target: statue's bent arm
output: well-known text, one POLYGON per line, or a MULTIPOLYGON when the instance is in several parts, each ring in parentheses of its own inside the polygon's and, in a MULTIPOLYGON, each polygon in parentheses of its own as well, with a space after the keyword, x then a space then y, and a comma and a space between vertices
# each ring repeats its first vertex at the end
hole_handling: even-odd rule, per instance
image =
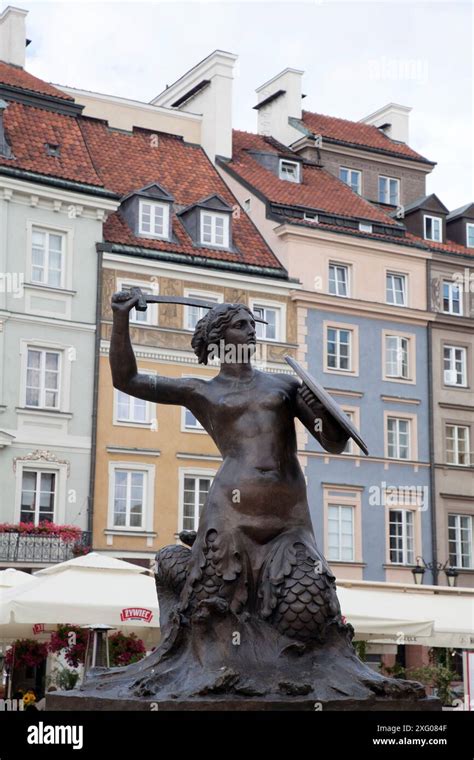
POLYGON ((305 399, 303 386, 300 385, 296 392, 295 399, 295 415, 311 433, 326 451, 333 454, 340 454, 344 449, 349 437, 337 421, 322 404, 312 398, 310 407, 307 397, 305 399))

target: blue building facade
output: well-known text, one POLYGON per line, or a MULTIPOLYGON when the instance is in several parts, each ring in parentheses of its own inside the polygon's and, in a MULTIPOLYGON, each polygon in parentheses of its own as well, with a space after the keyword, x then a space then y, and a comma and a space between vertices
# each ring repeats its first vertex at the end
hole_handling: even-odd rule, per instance
MULTIPOLYGON (((432 544, 430 507, 429 410, 426 324, 363 316, 344 309, 338 311, 316 307, 307 309, 307 363, 310 373, 320 380, 358 427, 370 451, 367 458, 352 441, 348 451, 338 455, 327 454, 312 436, 308 435, 305 450, 309 503, 318 543, 337 577, 376 581, 413 582, 411 570, 418 556, 430 557, 432 544), (387 379, 388 364, 393 355, 387 356, 388 348, 395 339, 404 339, 398 358, 406 358, 408 380, 387 379), (349 369, 335 369, 332 365, 340 362, 341 354, 350 353, 349 369), (351 350, 343 351, 348 341, 351 350)), ((432 583, 431 574, 426 572, 425 582, 432 583)))

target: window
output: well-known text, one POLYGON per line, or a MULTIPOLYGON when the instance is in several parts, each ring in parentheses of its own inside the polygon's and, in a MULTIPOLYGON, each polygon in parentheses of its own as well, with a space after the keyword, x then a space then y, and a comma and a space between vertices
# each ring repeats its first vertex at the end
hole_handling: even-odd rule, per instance
POLYGON ((408 379, 409 375, 408 354, 408 348, 409 342, 408 338, 396 335, 385 335, 385 373, 386 377, 398 378, 403 379, 408 379))
POLYGON ((466 348, 453 346, 445 345, 443 350, 444 356, 444 383, 447 385, 467 386, 466 368, 466 348))
POLYGON ((339 178, 346 184, 356 193, 361 194, 361 172, 357 170, 349 169, 344 167, 340 167, 339 174, 339 178))
MULTIPOLYGON (((192 330, 194 331, 198 321, 207 314, 209 310, 205 307, 195 306, 185 306, 184 311, 184 325, 185 329, 192 330)), ((221 302, 221 298, 215 294, 208 294, 204 292, 195 292, 185 291, 185 297, 192 299, 205 300, 216 304, 221 302)))
POLYGON ((414 564, 414 515, 412 511, 406 510, 389 510, 389 527, 390 559, 390 563, 411 565, 414 564))
POLYGON ((438 242, 442 242, 442 220, 440 217, 436 217, 424 215, 424 239, 438 242))
POLYGON ((386 303, 393 304, 399 306, 407 306, 407 298, 406 275, 392 272, 387 272, 386 277, 386 303))
POLYGON ((122 422, 145 424, 149 423, 148 404, 145 400, 131 396, 121 391, 116 390, 116 415, 117 421, 122 422))
POLYGON ((58 409, 59 405, 60 371, 60 353, 56 351, 28 348, 27 353, 26 384, 26 394, 25 405, 31 407, 58 409))
POLYGON ((139 233, 144 236, 160 238, 169 238, 169 204, 163 204, 144 200, 140 200, 139 205, 139 233))
POLYGON ((458 315, 462 315, 463 311, 462 306, 461 287, 456 283, 448 281, 443 281, 443 312, 458 315))
POLYGON ((229 215, 205 211, 201 211, 201 244, 229 248, 229 215))
POLYGON ((281 329, 280 325, 281 321, 281 314, 280 309, 258 304, 253 304, 251 308, 253 313, 256 318, 265 320, 268 324, 264 324, 260 322, 256 322, 256 332, 257 338, 264 340, 280 340, 280 335, 281 329))
POLYGON ((199 518, 207 497, 212 481, 212 477, 206 476, 188 474, 184 476, 183 485, 183 497, 182 499, 183 507, 182 530, 197 530, 199 523, 199 518))
POLYGON ((466 246, 469 247, 474 247, 474 223, 467 223, 466 226, 466 246))
POLYGON ((184 408, 184 430, 205 430, 201 424, 189 409, 184 408))
POLYGON ((300 183, 300 164, 297 162, 281 159, 280 158, 279 167, 279 178, 288 181, 296 183, 300 183))
POLYGON ((463 466, 470 466, 469 436, 469 429, 467 426, 453 425, 446 425, 446 460, 448 464, 463 466))
POLYGON ((333 295, 348 297, 349 295, 349 266, 333 263, 329 263, 329 293, 333 295))
POLYGON ((318 215, 314 213, 308 212, 304 212, 303 218, 305 219, 303 220, 311 221, 317 223, 318 221, 318 215))
POLYGON ((328 368, 346 371, 351 371, 351 331, 344 329, 328 327, 327 334, 327 364, 328 368))
POLYGON ((364 223, 360 222, 359 225, 359 231, 364 232, 372 233, 373 229, 373 225, 369 223, 364 223))
POLYGON ((451 514, 448 517, 448 534, 449 556, 449 563, 453 566, 459 568, 473 568, 473 520, 471 515, 451 514))
POLYGON ((33 283, 59 288, 63 287, 64 273, 64 264, 65 234, 43 230, 33 227, 32 230, 32 247, 31 278, 33 283))
POLYGON ((396 206, 399 205, 400 191, 400 181, 399 179, 383 176, 379 176, 378 193, 378 201, 381 203, 388 204, 396 206))
POLYGON ((54 522, 54 515, 57 483, 56 482, 56 473, 48 471, 23 470, 21 490, 21 510, 20 521, 37 525, 41 521, 54 522))
POLYGON ((113 526, 127 528, 141 528, 143 524, 146 482, 146 472, 135 470, 117 469, 114 472, 114 492, 113 515, 113 526))
POLYGON ((345 561, 354 561, 355 556, 354 537, 354 507, 343 505, 328 504, 328 551, 327 556, 328 560, 345 561))
POLYGON ((387 453, 389 458, 406 460, 410 459, 410 420, 406 419, 391 417, 387 417, 387 453))

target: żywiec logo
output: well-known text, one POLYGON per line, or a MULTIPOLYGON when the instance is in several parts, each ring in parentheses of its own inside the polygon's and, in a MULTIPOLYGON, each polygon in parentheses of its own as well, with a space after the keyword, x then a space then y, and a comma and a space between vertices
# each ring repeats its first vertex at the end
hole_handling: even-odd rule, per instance
POLYGON ((137 620, 145 622, 150 623, 153 617, 153 613, 151 610, 144 608, 123 608, 120 615, 121 621, 137 620))

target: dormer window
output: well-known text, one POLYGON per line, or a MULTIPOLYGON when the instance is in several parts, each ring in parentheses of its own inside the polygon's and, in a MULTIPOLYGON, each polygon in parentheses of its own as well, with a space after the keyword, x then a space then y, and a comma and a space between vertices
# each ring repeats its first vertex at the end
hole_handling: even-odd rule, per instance
POLYGON ((466 226, 466 246, 469 247, 474 248, 474 223, 467 223, 466 226))
POLYGON ((229 248, 229 215, 206 211, 201 210, 201 244, 229 248))
POLYGON ((169 203, 161 203, 151 202, 140 198, 139 207, 139 233, 147 237, 162 238, 168 239, 169 235, 169 203))
POLYGON ((442 218, 426 215, 424 215, 424 239, 436 242, 442 242, 442 218))
POLYGON ((296 183, 300 183, 300 163, 298 162, 285 159, 280 159, 279 166, 279 178, 288 181, 296 183))
POLYGON ((171 219, 174 198, 161 186, 157 183, 152 183, 140 189, 133 190, 121 199, 120 213, 130 228, 136 236, 152 239, 172 240, 172 230, 171 219))

